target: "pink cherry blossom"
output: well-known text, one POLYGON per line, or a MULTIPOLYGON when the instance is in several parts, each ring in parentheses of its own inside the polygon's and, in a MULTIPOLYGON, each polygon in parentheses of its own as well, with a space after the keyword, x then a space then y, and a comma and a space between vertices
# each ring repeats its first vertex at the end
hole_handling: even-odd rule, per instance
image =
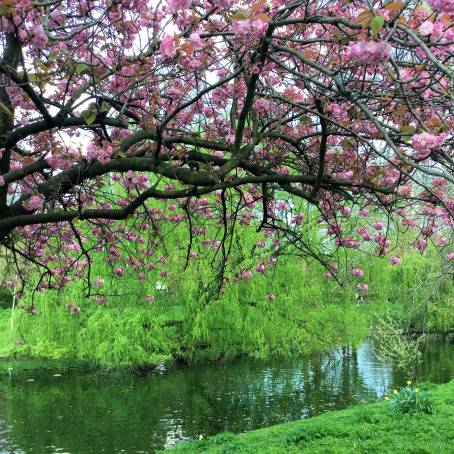
MULTIPOLYGON (((386 19, 378 33, 371 24, 352 26, 360 15, 371 18, 366 2, 299 2, 295 10, 282 0, 197 0, 129 0, 103 1, 56 1, 46 7, 38 0, 7 0, 0 22, 2 48, 4 100, 0 155, 0 232, 38 262, 49 267, 49 277, 39 283, 38 291, 88 279, 89 259, 104 261, 113 282, 129 277, 142 288, 179 268, 166 244, 172 231, 190 232, 190 251, 182 237, 178 256, 190 267, 213 257, 212 274, 221 269, 216 262, 225 259, 225 274, 247 279, 274 268, 279 253, 293 244, 298 251, 307 251, 313 239, 320 243, 320 252, 337 257, 344 252, 355 261, 361 250, 384 257, 392 247, 400 251, 410 244, 422 253, 429 245, 446 257, 450 248, 454 203, 451 193, 454 123, 448 66, 454 51, 454 0, 428 0, 426 7, 415 8, 416 2, 405 2, 396 9, 386 7, 387 2, 374 2, 374 15, 386 19), (247 249, 239 271, 234 240, 226 249, 221 243, 236 238, 241 229, 257 235, 247 249), (324 120, 328 131, 325 150, 322 154, 324 120), (26 68, 29 81, 20 82, 26 68)), ((329 264, 327 279, 345 279, 345 272, 329 264)), ((90 290, 104 288, 98 275, 90 290)), ((96 294, 93 301, 104 305, 107 297, 96 294)))
POLYGON ((444 246, 448 244, 449 243, 449 239, 447 237, 443 236, 439 236, 435 238, 435 240, 440 246, 444 246))
POLYGON ((97 295, 92 298, 98 305, 103 305, 107 303, 108 302, 108 298, 105 296, 104 296, 97 295))
POLYGON ((346 206, 344 206, 343 208, 342 206, 341 213, 343 217, 347 217, 351 214, 351 210, 352 211, 350 207, 346 206))
POLYGON ((402 263, 402 259, 396 256, 392 256, 390 260, 391 265, 400 265, 402 263))
POLYGON ((364 275, 364 271, 360 268, 354 268, 352 271, 353 276, 356 277, 363 277, 364 275))
POLYGON ((439 12, 441 12, 454 13, 454 0, 428 0, 428 3, 433 10, 439 12))
POLYGON ((427 245, 427 241, 423 239, 421 239, 417 241, 416 245, 417 249, 421 251, 422 252, 424 251, 427 245))
POLYGON ((299 226, 303 224, 304 220, 304 213, 296 213, 293 217, 292 221, 295 225, 299 226))
POLYGON ((440 148, 445 142, 446 138, 446 133, 442 133, 437 135, 426 132, 424 132, 417 134, 413 135, 412 140, 412 144, 414 148, 418 153, 418 157, 425 158, 433 150, 440 148))
POLYGON ((427 20, 419 27, 419 31, 421 35, 426 36, 430 35, 432 32, 434 28, 434 24, 431 21, 427 20))
POLYGON ((244 280, 248 280, 251 279, 252 275, 251 271, 249 270, 243 270, 241 275, 244 280))
POLYGON ((174 37, 167 34, 161 42, 160 47, 160 51, 163 56, 167 58, 173 58, 177 55, 177 51, 175 46, 174 37))
POLYGON ((43 207, 43 200, 40 196, 36 195, 33 195, 29 200, 27 204, 27 208, 30 210, 41 210, 43 207))
POLYGON ((360 40, 356 42, 351 42, 349 47, 350 55, 354 60, 360 64, 375 64, 379 63, 384 60, 388 60, 390 56, 390 52, 391 48, 390 45, 382 41, 374 42, 376 41, 370 41, 360 40))
POLYGON ((101 279, 99 278, 94 281, 94 286, 95 288, 99 288, 103 286, 104 284, 104 279, 101 279))
POLYGON ((356 287, 358 291, 362 292, 363 293, 367 293, 369 289, 367 284, 362 283, 358 283, 356 287))
POLYGON ((40 25, 34 28, 34 35, 32 41, 33 44, 35 48, 39 49, 43 49, 46 45, 48 42, 48 38, 44 31, 43 27, 40 25))
POLYGON ((262 273, 266 271, 266 267, 264 263, 259 263, 256 268, 256 271, 260 273, 262 273))
POLYGON ((266 31, 268 27, 268 23, 260 19, 252 20, 248 19, 246 20, 242 20, 234 21, 232 26, 232 30, 234 34, 240 37, 248 37, 257 38, 262 36, 266 31))
POLYGON ((378 221, 377 221, 373 223, 373 227, 377 230, 379 231, 383 229, 384 228, 384 224, 382 222, 378 221))
POLYGON ((170 12, 174 12, 187 9, 191 6, 192 0, 168 0, 168 8, 170 12))

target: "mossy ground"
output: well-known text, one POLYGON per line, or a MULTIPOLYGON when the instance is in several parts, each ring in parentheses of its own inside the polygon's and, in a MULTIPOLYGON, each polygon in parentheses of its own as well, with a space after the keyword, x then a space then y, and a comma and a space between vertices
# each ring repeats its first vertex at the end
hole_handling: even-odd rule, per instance
POLYGON ((204 453, 223 454, 252 453, 256 454, 305 453, 317 454, 340 453, 404 453, 421 454, 425 453, 442 454, 454 453, 454 381, 443 385, 426 385, 433 400, 435 412, 431 415, 423 414, 395 414, 391 412, 389 402, 384 401, 373 404, 359 405, 345 410, 332 412, 305 420, 288 423, 241 434, 224 433, 204 440, 178 445, 167 453, 204 453))

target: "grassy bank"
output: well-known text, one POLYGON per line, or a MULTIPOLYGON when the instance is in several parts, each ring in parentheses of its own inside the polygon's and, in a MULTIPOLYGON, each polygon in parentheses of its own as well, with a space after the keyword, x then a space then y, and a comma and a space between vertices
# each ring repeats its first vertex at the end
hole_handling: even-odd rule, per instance
POLYGON ((454 434, 454 381, 444 385, 427 385, 428 392, 432 399, 434 410, 433 414, 418 413, 410 414, 394 414, 390 408, 390 401, 384 401, 374 404, 361 405, 299 421, 283 424, 238 435, 224 433, 204 440, 178 445, 168 453, 196 453, 200 452, 225 454, 230 453, 274 453, 350 453, 354 452, 365 453, 446 453, 453 452, 454 434))

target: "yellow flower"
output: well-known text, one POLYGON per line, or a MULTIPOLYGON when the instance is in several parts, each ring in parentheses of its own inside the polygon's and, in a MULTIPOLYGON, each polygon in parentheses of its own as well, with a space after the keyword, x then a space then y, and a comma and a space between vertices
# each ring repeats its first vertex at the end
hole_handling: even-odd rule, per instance
POLYGON ((201 433, 198 437, 199 441, 200 440, 204 439, 204 437, 201 433))
POLYGON ((411 380, 407 380, 406 383, 407 385, 411 385, 412 384, 411 380))
POLYGON ((389 397, 388 396, 384 396, 384 400, 389 400, 389 397))
POLYGON ((419 391, 419 389, 417 388, 415 388, 415 392, 418 393, 419 391))
POLYGON ((396 389, 395 389, 392 391, 394 395, 398 394, 398 390, 396 389))

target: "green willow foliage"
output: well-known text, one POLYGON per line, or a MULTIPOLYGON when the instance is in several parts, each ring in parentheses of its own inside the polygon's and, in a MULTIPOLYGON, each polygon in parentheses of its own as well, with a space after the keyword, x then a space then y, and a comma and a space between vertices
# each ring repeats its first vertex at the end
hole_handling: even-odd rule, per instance
POLYGON ((402 265, 392 266, 382 259, 376 258, 367 259, 362 256, 361 263, 365 270, 365 280, 369 283, 370 291, 366 299, 382 304, 391 312, 396 312, 402 329, 412 331, 427 331, 448 332, 454 328, 454 284, 452 273, 445 273, 445 265, 436 252, 430 250, 423 256, 415 252, 402 252, 403 261, 402 265))
POLYGON ((195 276, 189 276, 190 272, 181 274, 178 282, 169 290, 160 291, 153 303, 146 303, 134 283, 127 280, 123 284, 129 291, 128 297, 100 306, 89 300, 81 300, 77 284, 59 293, 51 292, 34 296, 38 314, 32 316, 24 311, 16 314, 16 336, 24 340, 24 344, 13 348, 16 353, 42 357, 63 358, 70 357, 92 361, 103 366, 118 365, 148 366, 172 358, 191 360, 201 358, 214 359, 224 356, 234 356, 242 353, 255 356, 285 355, 320 350, 344 343, 358 343, 366 334, 366 324, 350 301, 340 299, 336 304, 324 302, 329 300, 329 286, 319 286, 308 277, 308 269, 293 258, 287 266, 278 266, 272 284, 270 276, 259 276, 251 280, 228 286, 220 298, 207 304, 198 296, 198 283, 195 276), (277 297, 275 301, 266 301, 264 297, 268 286, 274 287, 277 297), (71 313, 64 305, 70 302, 80 304, 81 313, 71 313))
MULTIPOLYGON (((275 267, 265 273, 254 272, 258 251, 255 244, 264 237, 252 227, 244 227, 233 236, 229 262, 224 274, 228 281, 219 294, 213 291, 213 277, 219 264, 219 252, 196 240, 192 249, 199 254, 186 264, 188 237, 187 228, 170 224, 160 234, 165 240, 168 277, 161 277, 157 268, 141 280, 131 273, 122 278, 113 278, 101 252, 92 265, 92 279, 105 279, 102 290, 108 298, 107 304, 98 304, 92 299, 83 297, 84 285, 81 281, 71 283, 62 290, 26 294, 14 316, 15 336, 20 342, 9 349, 8 354, 55 358, 69 358, 87 360, 97 365, 147 367, 169 359, 188 361, 200 359, 214 359, 242 354, 259 357, 308 353, 341 345, 357 345, 367 334, 367 325, 375 311, 393 313, 404 328, 425 328, 445 331, 454 327, 453 284, 449 278, 440 278, 443 266, 438 256, 398 251, 403 260, 402 266, 391 266, 388 260, 350 250, 345 251, 346 270, 357 265, 365 270, 364 282, 368 283, 369 291, 364 297, 357 294, 355 288, 358 281, 347 272, 342 275, 343 288, 323 277, 325 271, 317 261, 300 258, 291 247, 282 248, 275 267), (254 271, 250 280, 241 279, 241 272, 246 269, 254 271), (36 308, 36 316, 26 310, 33 303, 36 308), (74 305, 81 309, 75 314, 69 309, 74 305), (147 302, 146 295, 154 295, 155 301, 147 302)), ((307 230, 307 239, 317 248, 323 241, 319 226, 313 222, 307 230)), ((132 253, 142 247, 131 242, 127 246, 132 253)), ((220 232, 212 231, 212 239, 219 239, 220 232)))

